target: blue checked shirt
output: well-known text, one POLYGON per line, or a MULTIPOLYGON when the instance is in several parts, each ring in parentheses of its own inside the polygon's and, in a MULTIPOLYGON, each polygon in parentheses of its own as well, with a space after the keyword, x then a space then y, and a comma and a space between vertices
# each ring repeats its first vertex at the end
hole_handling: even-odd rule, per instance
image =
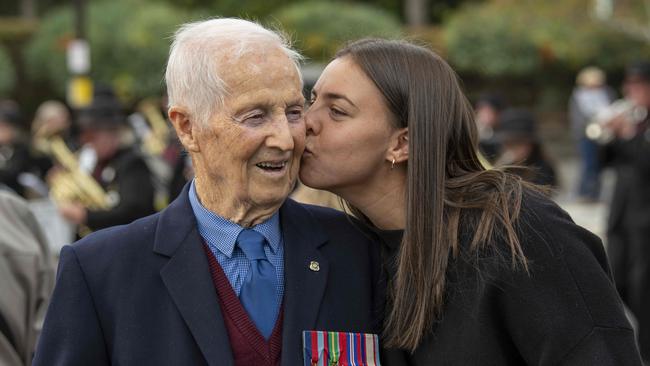
MULTIPOLYGON (((238 297, 244 281, 250 270, 250 263, 240 248, 236 246, 236 240, 239 234, 244 228, 206 209, 199 201, 196 191, 194 181, 192 181, 189 192, 189 197, 192 209, 197 221, 198 231, 208 245, 224 272, 238 297)), ((276 301, 276 309, 278 309, 283 297, 284 286, 283 240, 280 228, 279 213, 277 212, 266 221, 251 228, 266 238, 264 250, 269 262, 275 267, 277 276, 276 289, 277 296, 276 301)))

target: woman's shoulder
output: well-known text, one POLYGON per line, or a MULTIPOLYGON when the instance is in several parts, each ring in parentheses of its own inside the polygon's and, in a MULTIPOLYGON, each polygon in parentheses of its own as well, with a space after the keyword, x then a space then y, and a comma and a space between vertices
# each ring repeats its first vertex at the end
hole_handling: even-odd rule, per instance
POLYGON ((478 252, 472 250, 471 239, 474 231, 471 224, 462 230, 459 254, 455 261, 459 269, 472 272, 477 271, 489 282, 498 283, 516 281, 522 277, 539 279, 546 277, 544 281, 572 281, 579 278, 582 282, 582 275, 572 276, 559 276, 559 268, 566 274, 581 272, 602 275, 604 279, 611 280, 611 273, 604 247, 600 238, 574 222, 568 213, 561 208, 544 193, 533 188, 524 188, 518 209, 518 214, 513 222, 514 232, 525 261, 517 260, 513 255, 513 242, 509 238, 507 231, 502 227, 495 228, 489 244, 479 246, 478 252))
POLYGON ((598 237, 573 222, 571 216, 544 194, 532 188, 525 188, 521 196, 518 219, 514 222, 516 235, 526 260, 526 265, 513 266, 511 250, 505 235, 498 230, 494 244, 483 246, 479 255, 470 251, 452 262, 449 272, 449 297, 454 309, 473 309, 480 306, 488 317, 496 320, 485 324, 496 324, 506 330, 517 345, 518 353, 532 364, 540 363, 544 358, 550 364, 558 364, 577 359, 579 364, 592 364, 593 358, 587 350, 602 347, 617 350, 634 350, 634 337, 613 284, 602 242, 598 237))
POLYGON ((527 339, 539 339, 531 344, 531 354, 535 353, 535 348, 545 348, 563 350, 555 355, 570 360, 583 347, 595 346, 599 340, 617 348, 627 346, 633 347, 633 340, 630 326, 626 318, 619 298, 614 287, 607 259, 602 242, 597 236, 573 222, 569 214, 542 193, 526 190, 523 194, 520 216, 517 225, 520 242, 528 263, 527 271, 513 271, 508 275, 501 271, 500 284, 504 290, 502 300, 511 305, 505 307, 509 321, 516 322, 527 339), (511 319, 510 315, 519 311, 519 315, 511 319), (528 319, 520 324, 523 319, 528 319))
POLYGON ((542 192, 528 188, 523 190, 519 216, 515 224, 519 240, 525 255, 529 260, 538 261, 556 259, 569 255, 573 257, 590 257, 596 259, 602 269, 609 273, 606 255, 601 239, 591 232, 575 223, 569 214, 542 192))

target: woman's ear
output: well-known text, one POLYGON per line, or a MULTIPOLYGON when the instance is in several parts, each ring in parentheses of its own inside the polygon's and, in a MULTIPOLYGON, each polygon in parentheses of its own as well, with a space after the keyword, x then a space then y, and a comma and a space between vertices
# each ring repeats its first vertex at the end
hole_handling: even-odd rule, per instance
POLYGON ((409 152, 408 133, 408 129, 406 126, 405 128, 401 128, 394 131, 390 139, 390 142, 386 157, 388 161, 392 163, 394 159, 395 164, 404 162, 408 161, 409 152))
POLYGON ((200 150, 197 138, 199 128, 189 117, 189 115, 185 109, 181 107, 173 106, 169 108, 168 115, 171 122, 181 143, 188 152, 199 152, 200 150))

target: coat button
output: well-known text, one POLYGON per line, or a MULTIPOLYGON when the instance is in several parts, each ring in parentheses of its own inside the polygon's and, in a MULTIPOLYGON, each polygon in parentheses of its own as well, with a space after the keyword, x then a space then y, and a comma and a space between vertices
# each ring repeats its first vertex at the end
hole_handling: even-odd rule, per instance
POLYGON ((320 269, 319 263, 316 261, 311 261, 309 267, 310 270, 316 272, 318 272, 320 269))

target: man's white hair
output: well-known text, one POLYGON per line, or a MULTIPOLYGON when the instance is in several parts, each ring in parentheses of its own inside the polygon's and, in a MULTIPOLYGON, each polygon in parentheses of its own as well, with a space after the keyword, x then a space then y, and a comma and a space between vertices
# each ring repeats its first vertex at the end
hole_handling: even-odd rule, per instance
POLYGON ((182 106, 187 108, 191 119, 198 122, 200 126, 206 126, 213 113, 223 106, 227 90, 227 86, 220 75, 228 70, 220 70, 221 53, 230 60, 234 60, 251 51, 277 46, 293 61, 299 73, 299 66, 302 56, 290 46, 288 39, 281 34, 267 29, 255 22, 234 18, 219 18, 184 24, 175 33, 171 47, 165 75, 169 106, 182 106))

